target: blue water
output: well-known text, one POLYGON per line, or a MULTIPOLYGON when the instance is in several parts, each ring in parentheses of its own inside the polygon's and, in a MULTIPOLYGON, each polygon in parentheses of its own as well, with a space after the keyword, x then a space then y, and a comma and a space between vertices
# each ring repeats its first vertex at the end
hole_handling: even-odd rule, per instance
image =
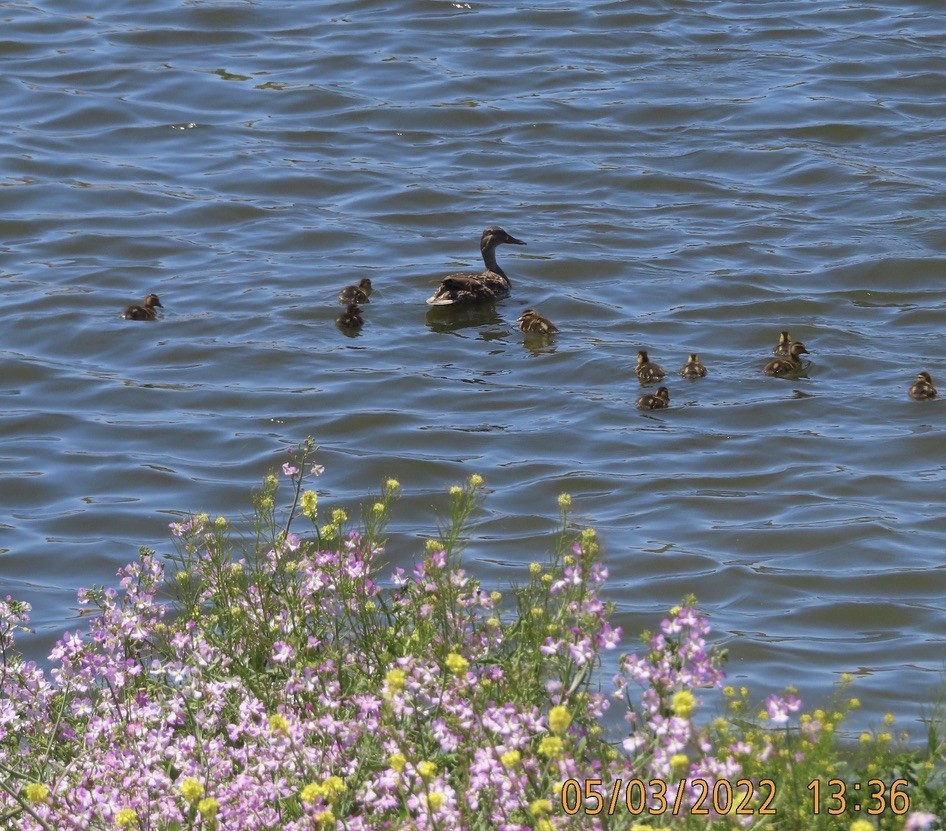
POLYGON ((167 523, 194 509, 240 517, 252 487, 308 434, 321 444, 321 504, 353 507, 391 474, 405 486, 389 545, 393 562, 405 562, 421 549, 450 484, 480 472, 489 490, 465 556, 474 574, 501 589, 550 548, 558 492, 572 493, 577 518, 602 532, 620 624, 629 635, 654 626, 662 610, 694 591, 730 654, 730 674, 763 695, 792 683, 812 706, 826 701, 840 672, 854 672, 865 724, 894 708, 909 730, 943 681, 946 604, 943 404, 908 401, 905 390, 921 368, 945 380, 941 342, 946 320, 944 39, 946 20, 933 2, 836 5, 739 2, 459 3, 419 0, 363 8, 361 3, 140 2, 115 4, 0 3, 0 281, 0 591, 32 602, 36 631, 19 642, 40 657, 75 619, 75 588, 105 582, 144 545, 170 550, 167 523), (514 286, 511 299, 468 313, 431 313, 424 302, 444 274, 479 268, 478 238, 493 223, 529 243, 498 251, 514 286), (670 410, 641 414, 632 362, 641 347, 673 372, 696 350, 711 373, 698 383, 669 376, 670 410), (812 367, 795 381, 760 374, 782 328, 807 343, 812 367), (376 288, 357 338, 336 329, 338 289, 366 275, 376 288), (554 319, 562 334, 531 349, 514 322, 528 305, 554 319), (165 312, 155 324, 122 322, 119 311, 153 290, 165 312))

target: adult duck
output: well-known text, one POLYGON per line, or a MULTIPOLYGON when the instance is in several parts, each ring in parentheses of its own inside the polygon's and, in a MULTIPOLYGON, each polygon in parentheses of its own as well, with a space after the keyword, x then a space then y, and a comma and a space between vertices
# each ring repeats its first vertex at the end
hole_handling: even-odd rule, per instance
POLYGON ((502 244, 526 245, 526 243, 512 236, 499 227, 492 226, 485 229, 481 237, 480 247, 486 268, 481 274, 463 273, 455 273, 444 278, 434 295, 426 300, 429 305, 438 306, 485 302, 499 300, 509 296, 511 285, 509 279, 497 263, 495 249, 502 244))

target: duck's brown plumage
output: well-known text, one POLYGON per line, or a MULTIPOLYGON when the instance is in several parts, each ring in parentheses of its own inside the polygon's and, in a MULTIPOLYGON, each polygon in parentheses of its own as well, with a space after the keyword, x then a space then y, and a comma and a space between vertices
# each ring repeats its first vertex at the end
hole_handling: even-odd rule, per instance
POLYGON ((526 333, 549 335, 557 333, 558 329, 549 319, 539 314, 534 309, 526 309, 518 319, 520 330, 526 333))
POLYGON ((156 307, 164 308, 161 302, 156 294, 151 293, 146 296, 142 305, 130 305, 123 311, 121 317, 127 320, 155 320, 157 316, 156 311, 156 307))
POLYGON ((799 356, 808 352, 803 343, 797 341, 793 341, 790 347, 788 356, 784 357, 778 357, 771 360, 766 364, 763 370, 764 374, 771 376, 779 376, 790 375, 798 372, 802 369, 803 364, 799 356))
POLYGON ((660 409, 669 407, 670 400, 668 391, 666 387, 659 387, 655 393, 643 395, 637 398, 636 404, 639 409, 648 410, 660 409))
POLYGON ((909 389, 908 394, 911 399, 916 400, 929 400, 937 397, 937 390, 933 383, 930 373, 926 371, 922 371, 917 376, 915 380, 909 389))
POLYGON ((370 278, 362 278, 357 285, 350 285, 344 288, 339 295, 339 302, 346 305, 355 304, 362 304, 371 302, 369 296, 372 291, 372 284, 370 278))
POLYGON ((687 361, 680 371, 681 375, 686 378, 692 380, 704 377, 707 373, 706 367, 700 360, 697 353, 691 353, 687 361))
POLYGON ((788 331, 782 331, 780 334, 779 340, 773 351, 773 355, 781 357, 789 357, 792 340, 788 331))
POLYGON ((336 324, 341 328, 350 330, 360 328, 365 324, 359 306, 353 303, 348 305, 347 310, 336 319, 336 324))
POLYGON ((638 352, 637 361, 635 372, 641 383, 653 383, 662 379, 665 375, 664 368, 650 361, 646 350, 642 350, 638 352))
POLYGON ((486 269, 480 274, 461 273, 451 274, 444 279, 434 294, 426 302, 430 305, 447 305, 493 301, 502 299, 509 296, 511 285, 508 278, 496 262, 495 250, 498 245, 505 244, 525 245, 526 243, 513 237, 499 227, 491 226, 483 231, 480 246, 486 269))

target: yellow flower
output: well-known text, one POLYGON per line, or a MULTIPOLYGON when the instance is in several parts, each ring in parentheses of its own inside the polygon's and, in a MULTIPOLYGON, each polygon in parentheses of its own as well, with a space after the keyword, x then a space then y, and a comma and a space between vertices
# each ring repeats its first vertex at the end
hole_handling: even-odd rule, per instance
POLYGON ((202 783, 195 778, 190 777, 183 780, 179 787, 180 792, 187 802, 192 804, 197 802, 204 794, 204 787, 202 783))
POLYGON ((458 485, 453 485, 449 490, 450 496, 455 498, 460 496, 464 493, 462 487, 458 485))
POLYGON ((532 577, 539 576, 542 572, 542 565, 537 562, 532 562, 529 567, 530 575, 534 576, 532 577))
POLYGON ((379 516, 383 514, 385 510, 385 505, 381 502, 376 502, 373 506, 373 512, 379 516))
POLYGON ((217 800, 212 797, 201 799, 197 804, 197 809, 200 815, 206 820, 213 820, 219 811, 219 804, 217 800))
POLYGON ((336 818, 334 814, 330 809, 326 809, 315 816, 313 821, 320 826, 327 826, 334 825, 336 821, 336 818))
POLYGON ((874 831, 874 827, 871 822, 864 819, 859 819, 852 822, 850 827, 850 831, 874 831))
POLYGON ((494 603, 499 603, 502 598, 501 592, 493 590, 490 594, 491 601, 494 603))
POLYGON ((399 773, 403 772, 406 765, 406 759, 404 755, 400 753, 393 753, 388 758, 388 763, 389 767, 399 773))
POLYGON ((389 670, 385 677, 385 682, 388 690, 386 698, 400 693, 404 691, 406 684, 406 674, 402 669, 396 668, 389 670))
POLYGON ((884 723, 888 725, 892 724, 895 720, 895 716, 891 713, 885 714, 883 719, 884 723))
POLYGON ((348 516, 346 512, 342 509, 334 509, 332 513, 331 519, 333 524, 339 526, 348 520, 348 516))
POLYGON ((511 750, 502 754, 500 758, 502 764, 505 768, 510 769, 514 768, 521 762, 521 753, 517 750, 511 750))
POLYGON ((562 705, 558 705, 551 709, 549 715, 549 725, 551 732, 557 735, 563 735, 568 728, 572 720, 572 718, 566 707, 562 705))
POLYGON ((221 530, 227 527, 228 522, 226 518, 222 516, 218 516, 215 520, 214 524, 217 528, 221 530))
POLYGON ((317 508, 318 498, 316 492, 311 490, 305 490, 300 497, 300 509, 303 515, 312 520, 317 516, 317 508))
POLYGON ((433 791, 427 794, 427 799, 428 805, 431 810, 437 812, 443 804, 444 796, 441 792, 433 791))
POLYGON ((470 487, 475 489, 480 487, 484 484, 484 480, 482 476, 478 474, 472 474, 469 478, 469 483, 470 487))
POLYGON ((537 799, 530 804, 529 809, 530 814, 534 817, 539 817, 551 813, 552 809, 550 801, 546 799, 537 799))
POLYGON ((300 798, 303 803, 312 803, 318 800, 318 798, 324 796, 324 789, 322 785, 317 783, 310 783, 303 788, 300 793, 300 798))
POLYGON ((288 735, 290 724, 288 720, 279 713, 269 716, 269 726, 272 733, 279 733, 284 735, 288 735))
POLYGON ((685 689, 674 694, 671 703, 671 708, 675 715, 681 718, 689 718, 693 713, 696 703, 694 695, 685 689))
POLYGON ((558 506, 560 510, 565 511, 571 507, 571 498, 570 494, 566 493, 561 493, 558 497, 558 506))
POLYGON ((115 822, 118 827, 123 828, 129 827, 136 823, 138 818, 136 812, 132 809, 127 807, 118 811, 115 817, 115 822))
POLYGON ((46 801, 49 796, 49 790, 48 786, 42 783, 30 783, 25 786, 24 792, 27 800, 32 803, 41 803, 46 801))
POLYGON ((428 782, 435 778, 437 771, 437 767, 433 762, 427 761, 422 761, 418 764, 417 769, 418 773, 424 781, 428 782))
POLYGON ((675 774, 676 773, 681 773, 686 770, 689 762, 688 757, 684 753, 679 753, 673 755, 670 759, 670 764, 675 774))
POLYGON ((323 784, 324 791, 329 802, 334 802, 346 789, 344 782, 340 777, 334 775, 327 778, 323 784))
POLYGON ((862 705, 859 699, 853 696, 849 701, 849 705, 851 709, 857 709, 862 705))
POLYGON ((563 753, 563 744, 561 739, 556 736, 547 736, 540 742, 539 749, 540 754, 550 759, 562 757, 563 753))
POLYGON ((386 479, 385 487, 387 491, 395 491, 399 489, 400 485, 399 481, 393 478, 386 479))
POLYGON ((867 744, 871 742, 873 736, 866 732, 862 732, 859 737, 859 742, 862 744, 867 744))
POLYGON ((451 673, 458 677, 463 676, 469 668, 469 661, 462 656, 456 653, 450 653, 446 659, 446 664, 451 673))
POLYGON ((537 820, 534 826, 535 831, 553 831, 553 827, 551 823, 548 819, 543 818, 537 820))

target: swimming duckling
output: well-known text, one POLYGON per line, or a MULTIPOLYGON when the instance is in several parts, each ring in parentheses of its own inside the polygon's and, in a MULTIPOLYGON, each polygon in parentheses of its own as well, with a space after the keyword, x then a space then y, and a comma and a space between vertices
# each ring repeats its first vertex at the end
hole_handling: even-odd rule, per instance
POLYGON ((789 375, 797 372, 802 369, 802 362, 798 355, 809 354, 803 343, 799 341, 793 341, 790 346, 789 355, 785 357, 774 358, 766 364, 763 370, 764 374, 771 376, 778 376, 789 375))
POLYGON ((664 369, 660 366, 649 361, 648 354, 645 350, 638 351, 637 362, 635 372, 640 381, 645 384, 655 382, 661 380, 665 374, 664 369))
POLYGON ((130 305, 122 312, 121 317, 127 320, 155 320, 157 316, 155 309, 157 307, 164 308, 159 298, 156 294, 151 293, 146 296, 141 306, 137 305, 130 305))
POLYGON ((501 244, 525 245, 526 243, 513 237, 499 227, 492 226, 485 229, 481 237, 480 247, 486 268, 481 274, 461 273, 452 274, 444 278, 434 295, 425 301, 430 305, 448 305, 499 300, 509 296, 511 285, 507 276, 497 264, 495 252, 496 247, 501 244))
POLYGON ((666 387, 661 387, 653 394, 646 394, 637 398, 636 404, 639 409, 648 410, 660 409, 669 407, 670 400, 668 391, 666 387))
POLYGON ((921 371, 909 389, 908 393, 909 397, 915 400, 929 400, 937 397, 937 391, 932 381, 930 373, 926 371, 921 371))
POLYGON ((518 319, 520 330, 526 333, 548 335, 554 334, 559 331, 555 325, 547 318, 539 314, 532 309, 526 309, 518 319))
POLYGON ((359 306, 351 302, 348 306, 345 312, 336 319, 336 325, 341 328, 350 330, 359 329, 365 324, 359 306))
POLYGON ((681 368, 680 373, 683 377, 692 380, 705 377, 707 373, 706 367, 700 360, 696 353, 691 353, 685 365, 681 368))
POLYGON ((342 290, 339 295, 339 302, 346 305, 355 304, 362 304, 370 302, 369 296, 372 292, 372 284, 370 278, 362 278, 357 285, 349 285, 342 290))
POLYGON ((781 357, 789 357, 792 340, 788 331, 782 331, 780 334, 779 341, 773 350, 773 355, 781 357))

